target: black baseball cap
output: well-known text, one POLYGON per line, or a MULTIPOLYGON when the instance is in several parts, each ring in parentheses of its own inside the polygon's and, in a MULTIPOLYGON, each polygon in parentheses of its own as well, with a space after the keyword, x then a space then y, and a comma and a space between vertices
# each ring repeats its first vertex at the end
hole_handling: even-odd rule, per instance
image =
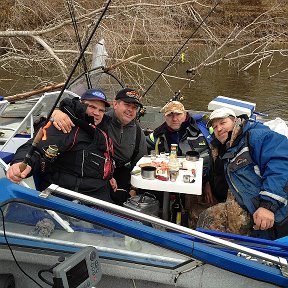
POLYGON ((141 107, 143 107, 139 99, 141 94, 133 89, 129 88, 125 88, 125 89, 120 90, 117 94, 115 98, 115 100, 119 100, 123 101, 127 103, 134 103, 141 107))
POLYGON ((106 107, 110 107, 110 105, 108 101, 107 102, 107 98, 103 91, 99 89, 90 89, 86 90, 81 97, 81 100, 96 100, 104 102, 104 103, 106 107))

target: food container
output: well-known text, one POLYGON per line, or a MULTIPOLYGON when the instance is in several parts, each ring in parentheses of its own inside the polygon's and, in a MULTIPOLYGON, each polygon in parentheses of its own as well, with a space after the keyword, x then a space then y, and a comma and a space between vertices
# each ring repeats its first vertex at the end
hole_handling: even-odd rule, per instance
POLYGON ((169 179, 168 167, 161 166, 157 168, 156 171, 156 178, 159 180, 164 181, 168 181, 169 179))
POLYGON ((189 161, 198 161, 200 157, 200 153, 196 151, 187 151, 186 155, 184 156, 186 156, 186 160, 189 161))
POLYGON ((129 208, 136 211, 150 215, 159 217, 158 216, 159 212, 159 202, 154 195, 146 192, 143 194, 134 196, 130 198, 128 198, 126 202, 123 203, 124 207, 129 208))
POLYGON ((146 179, 151 180, 155 179, 156 173, 156 167, 152 166, 145 166, 141 167, 141 175, 143 179, 146 179))

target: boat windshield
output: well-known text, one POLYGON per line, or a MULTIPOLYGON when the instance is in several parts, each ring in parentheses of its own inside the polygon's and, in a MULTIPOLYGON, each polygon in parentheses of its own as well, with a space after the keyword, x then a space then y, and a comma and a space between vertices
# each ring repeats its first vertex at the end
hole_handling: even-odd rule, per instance
MULTIPOLYGON (((16 245, 43 249, 70 252, 74 252, 83 247, 88 245, 93 246, 98 249, 100 258, 115 260, 149 265, 172 269, 191 261, 190 257, 169 250, 115 231, 104 226, 95 223, 82 220, 81 218, 58 213, 53 214, 52 211, 17 202, 13 202, 2 206, 5 217, 1 219, 0 236, 5 244, 4 231, 11 246, 16 245)), ((145 223, 136 223, 134 224, 145 226, 145 223)), ((135 221, 131 219, 127 221, 135 221)))

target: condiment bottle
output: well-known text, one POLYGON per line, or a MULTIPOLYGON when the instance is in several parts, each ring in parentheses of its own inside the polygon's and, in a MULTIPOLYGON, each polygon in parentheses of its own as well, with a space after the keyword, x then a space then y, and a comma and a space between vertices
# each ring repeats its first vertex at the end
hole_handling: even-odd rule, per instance
POLYGON ((179 164, 177 156, 177 149, 178 145, 176 144, 171 144, 171 148, 168 165, 170 181, 175 182, 178 176, 179 172, 179 164))
POLYGON ((182 206, 180 201, 180 197, 179 195, 175 195, 174 200, 171 206, 171 222, 176 224, 181 225, 181 220, 182 206))

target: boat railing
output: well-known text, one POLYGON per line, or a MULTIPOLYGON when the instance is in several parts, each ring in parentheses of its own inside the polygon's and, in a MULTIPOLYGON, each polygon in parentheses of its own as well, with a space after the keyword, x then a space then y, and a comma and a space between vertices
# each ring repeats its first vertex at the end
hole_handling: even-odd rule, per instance
MULTIPOLYGON (((12 129, 7 125, 0 129, 11 130, 10 136, 6 139, 5 143, 0 147, 0 151, 15 153, 18 147, 25 143, 29 139, 33 137, 34 129, 34 125, 35 117, 42 117, 40 116, 46 117, 48 114, 60 92, 61 91, 55 91, 49 92, 44 93, 41 97, 33 99, 27 100, 31 102, 29 111, 23 119, 15 125, 13 125, 12 129)), ((63 94, 62 98, 69 97, 80 97, 77 94, 66 89, 63 94)))
POLYGON ((112 210, 117 213, 141 220, 145 222, 152 223, 166 228, 166 229, 174 231, 194 237, 220 246, 229 248, 234 249, 239 252, 248 255, 259 258, 277 265, 288 268, 288 264, 286 259, 282 257, 275 256, 252 249, 236 243, 231 242, 221 238, 209 235, 205 233, 201 232, 166 221, 159 218, 138 212, 128 208, 123 207, 85 195, 66 189, 52 183, 47 189, 40 193, 40 197, 48 198, 50 194, 58 194, 67 197, 71 197, 80 201, 94 205, 108 210, 112 210))
MULTIPOLYGON (((154 265, 174 270, 185 266, 189 263, 193 266, 197 262, 215 265, 221 268, 241 274, 245 268, 245 275, 263 281, 278 283, 285 283, 281 286, 287 286, 288 270, 287 259, 277 254, 267 253, 236 243, 171 223, 164 220, 100 200, 51 184, 48 189, 41 192, 15 184, 6 179, 0 179, 0 201, 6 229, 2 233, 8 232, 9 244, 38 248, 45 247, 49 250, 72 252, 79 250, 79 245, 104 245, 98 248, 104 251, 102 256, 112 260, 126 261, 150 266, 154 265), (74 229, 74 233, 68 233, 58 225, 50 237, 34 234, 35 228, 43 217, 47 217, 42 211, 52 209, 68 220, 74 229), (134 241, 135 247, 127 245, 126 239, 134 241), (152 262, 147 253, 158 256, 152 262), (182 260, 180 265, 174 262, 174 258, 182 260), (37 242, 28 238, 36 235, 37 242), (30 222, 30 215, 38 216, 30 222), (85 231, 85 227, 91 227, 91 231, 85 231), (158 224, 159 229, 153 226, 149 224, 158 224), (103 230, 109 234, 102 234, 100 230, 103 230), (33 227, 32 234, 28 231, 33 227), (187 234, 190 238, 182 237, 187 234), (166 227, 165 232, 161 227, 166 227), (76 199, 80 203, 74 203, 76 199)), ((5 234, 0 235, 1 242, 5 244, 5 234)))

